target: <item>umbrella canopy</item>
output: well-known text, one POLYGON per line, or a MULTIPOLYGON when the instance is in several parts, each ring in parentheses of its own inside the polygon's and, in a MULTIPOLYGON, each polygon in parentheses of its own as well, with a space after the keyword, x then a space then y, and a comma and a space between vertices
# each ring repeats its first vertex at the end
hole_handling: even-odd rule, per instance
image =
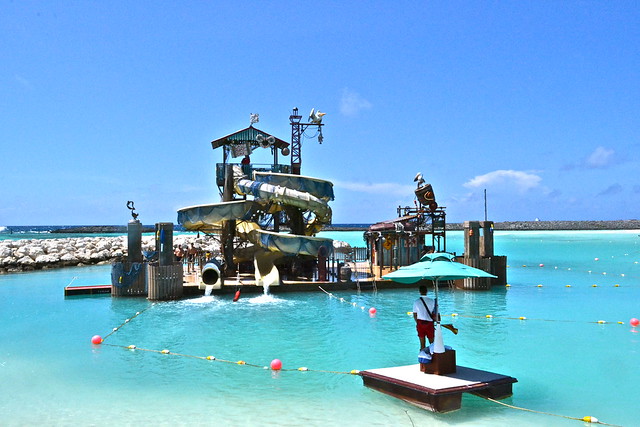
MULTIPOLYGON (((453 280, 469 278, 495 278, 497 277, 482 270, 453 261, 455 257, 447 253, 434 253, 424 255, 419 262, 407 266, 401 267, 397 270, 381 277, 384 279, 389 279, 404 284, 415 283, 421 280, 433 280, 435 283, 435 299, 437 307, 438 293, 438 281, 443 280, 453 280)), ((435 328, 435 348, 434 352, 441 353, 445 352, 440 327, 440 321, 434 318, 435 328)))
POLYGON ((403 267, 382 277, 384 279, 389 279, 403 284, 415 283, 421 280, 432 280, 436 281, 445 280, 453 280, 469 278, 496 278, 497 276, 492 275, 482 270, 453 261, 454 256, 447 253, 433 253, 424 255, 419 262, 403 267))

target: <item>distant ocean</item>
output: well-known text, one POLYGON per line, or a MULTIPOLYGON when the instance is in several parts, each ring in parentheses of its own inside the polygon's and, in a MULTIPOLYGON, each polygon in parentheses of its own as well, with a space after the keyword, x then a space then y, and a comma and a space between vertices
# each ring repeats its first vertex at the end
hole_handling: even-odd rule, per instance
MULTIPOLYGON (((507 286, 479 292, 441 288, 441 313, 461 331, 456 336, 445 330, 444 343, 455 348, 458 364, 517 377, 513 396, 503 402, 538 412, 526 412, 465 394, 460 411, 436 415, 364 387, 360 378, 347 372, 417 363, 417 340, 413 318, 408 315, 418 289, 390 289, 378 292, 350 290, 335 292, 335 299, 319 291, 242 298, 234 304, 228 296, 208 296, 153 304, 145 298, 112 298, 107 295, 64 298, 63 287, 109 283, 111 266, 89 266, 0 275, 0 411, 4 425, 132 425, 136 424, 304 426, 337 425, 364 426, 572 426, 584 424, 568 417, 594 416, 613 425, 634 426, 640 419, 637 390, 640 379, 640 333, 629 324, 630 318, 640 318, 640 239, 638 231, 495 231, 495 254, 508 256, 507 286), (110 335, 101 347, 90 344, 93 334, 110 335), (287 370, 273 372, 267 366, 277 357, 287 370), (213 354, 217 361, 182 356, 173 353, 203 357, 213 354), (376 307, 377 314, 371 317, 365 307, 376 307)), ((358 243, 363 231, 327 232, 326 237, 358 243)), ((462 251, 464 236, 460 231, 447 233, 447 250, 462 251)))
MULTIPOLYGON (((0 226, 0 240, 37 239, 59 238, 72 237, 87 237, 114 236, 126 234, 126 226, 89 226, 67 225, 43 225, 39 226, 0 226), (104 227, 109 227, 121 230, 118 232, 111 232, 107 233, 101 232, 87 232, 86 230, 92 228, 98 229, 104 227)), ((355 229, 366 229, 370 224, 333 224, 330 229, 346 230, 355 229)), ((181 226, 176 225, 175 230, 179 232, 186 232, 181 226)), ((153 229, 155 225, 142 225, 146 229, 153 229)))
POLYGON ((111 236, 118 235, 118 233, 62 233, 55 233, 56 230, 71 230, 80 228, 85 226, 45 225, 47 226, 0 226, 0 240, 39 239, 59 238, 70 237, 83 237, 88 236, 92 237, 105 236, 111 236))
MULTIPOLYGON (((640 231, 627 231, 520 231, 495 233, 495 253, 508 256, 508 288, 498 287, 486 292, 441 288, 441 311, 461 332, 456 336, 445 331, 445 343, 455 348, 458 364, 517 377, 513 396, 504 402, 539 412, 522 411, 464 394, 461 410, 446 414, 430 413, 364 387, 360 377, 336 372, 418 363, 414 320, 407 315, 417 294, 415 289, 390 289, 378 292, 352 290, 336 292, 336 299, 319 292, 241 298, 236 304, 224 296, 194 298, 154 304, 145 298, 112 298, 108 296, 63 297, 63 287, 109 283, 111 266, 73 267, 0 276, 0 411, 4 425, 136 424, 225 425, 323 425, 378 426, 394 425, 465 426, 571 426, 583 423, 561 417, 594 416, 612 425, 638 425, 637 387, 640 382, 640 334, 628 324, 631 317, 640 318, 640 231), (232 363, 160 354, 161 350, 202 357, 212 355, 232 363), (93 334, 109 335, 115 326, 120 328, 99 347, 89 342, 93 334), (277 357, 288 371, 274 372, 265 367, 277 357), (155 350, 151 352, 126 349, 130 345, 155 350), (377 307, 375 317, 360 307, 377 307), (310 372, 299 372, 297 367, 308 367, 310 372)), ((362 240, 362 231, 326 232, 326 237, 357 243, 362 240)), ((447 233, 447 250, 463 251, 462 231, 447 233)), ((20 235, 47 235, 47 227, 25 227, 20 235)))

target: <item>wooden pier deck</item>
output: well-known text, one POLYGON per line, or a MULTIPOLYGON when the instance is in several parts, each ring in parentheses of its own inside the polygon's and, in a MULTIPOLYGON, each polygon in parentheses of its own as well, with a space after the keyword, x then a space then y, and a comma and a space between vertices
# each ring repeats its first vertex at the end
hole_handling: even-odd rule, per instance
MULTIPOLYGON (((368 291, 374 289, 386 289, 415 288, 415 284, 400 284, 386 280, 365 279, 358 282, 354 281, 323 281, 301 280, 282 280, 281 284, 270 287, 270 293, 299 292, 310 292, 319 291, 319 286, 330 292, 337 291, 356 290, 360 286, 363 291, 368 291)), ((213 295, 222 294, 233 294, 240 286, 243 293, 260 293, 264 291, 262 286, 256 286, 254 279, 245 277, 240 284, 235 278, 226 278, 223 286, 214 287, 212 291, 213 295)), ((68 286, 64 288, 64 295, 68 296, 101 294, 105 295, 111 293, 111 285, 90 285, 88 286, 68 286)), ((190 296, 202 295, 205 291, 198 288, 199 277, 192 273, 184 273, 183 296, 190 296)))
POLYGON ((433 412, 449 412, 460 408, 462 393, 468 392, 495 399, 502 399, 512 395, 512 384, 518 380, 508 376, 461 366, 457 366, 455 373, 444 375, 427 374, 420 371, 420 364, 369 370, 360 372, 365 386, 387 394, 433 412))
POLYGON ((67 296, 85 295, 102 294, 111 294, 111 285, 91 285, 89 286, 68 286, 64 288, 64 295, 67 296))

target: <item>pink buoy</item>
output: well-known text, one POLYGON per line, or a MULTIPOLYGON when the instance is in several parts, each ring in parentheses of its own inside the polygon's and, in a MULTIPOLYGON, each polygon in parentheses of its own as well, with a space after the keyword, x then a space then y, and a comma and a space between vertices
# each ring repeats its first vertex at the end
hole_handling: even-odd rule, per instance
POLYGON ((595 257, 597 258, 594 258, 594 261, 599 261, 599 258, 595 257))
POLYGON ((276 359, 272 360, 270 365, 272 370, 281 370, 282 368, 282 363, 279 359, 276 359))
POLYGON ((369 314, 371 315, 375 315, 377 311, 375 307, 371 307, 369 310, 369 314))
POLYGON ((630 318, 630 324, 634 327, 638 326, 640 324, 640 320, 636 318, 632 318, 631 320, 630 318))
POLYGON ((545 264, 541 263, 540 262, 539 267, 544 267, 544 265, 545 264))
POLYGON ((103 340, 101 336, 99 335, 94 335, 91 339, 92 344, 97 344, 95 345, 101 344, 103 340))

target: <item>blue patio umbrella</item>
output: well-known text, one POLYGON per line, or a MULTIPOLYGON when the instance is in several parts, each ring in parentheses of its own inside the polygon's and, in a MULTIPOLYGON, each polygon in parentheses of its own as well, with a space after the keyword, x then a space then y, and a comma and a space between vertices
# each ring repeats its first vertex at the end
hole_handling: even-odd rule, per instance
MULTIPOLYGON (((424 255, 419 262, 406 266, 401 267, 397 270, 381 277, 382 278, 405 284, 416 283, 421 280, 434 280, 435 296, 436 305, 438 298, 438 282, 443 281, 470 278, 494 278, 498 277, 482 270, 459 263, 454 261, 454 256, 448 253, 438 252, 424 255)), ((434 341, 436 345, 435 352, 444 352, 439 320, 434 319, 435 325, 436 337, 434 341)))

